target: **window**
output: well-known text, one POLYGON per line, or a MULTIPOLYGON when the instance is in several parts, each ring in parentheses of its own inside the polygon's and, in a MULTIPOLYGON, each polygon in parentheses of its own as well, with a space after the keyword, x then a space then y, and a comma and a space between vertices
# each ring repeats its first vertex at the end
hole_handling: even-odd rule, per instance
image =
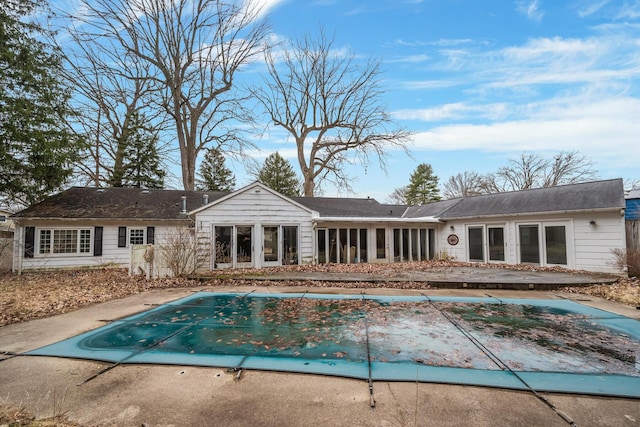
POLYGON ((386 258, 386 230, 378 228, 376 231, 376 259, 382 259, 386 258))
POLYGON ((91 229, 41 229, 39 232, 39 241, 38 246, 40 254, 89 254, 91 251, 91 229))
POLYGON ((0 223, 5 222, 6 222, 7 218, 6 215, 0 215, 0 223))
POLYGON ((130 230, 129 243, 132 245, 143 245, 144 243, 144 234, 145 230, 143 229, 132 229, 130 230))

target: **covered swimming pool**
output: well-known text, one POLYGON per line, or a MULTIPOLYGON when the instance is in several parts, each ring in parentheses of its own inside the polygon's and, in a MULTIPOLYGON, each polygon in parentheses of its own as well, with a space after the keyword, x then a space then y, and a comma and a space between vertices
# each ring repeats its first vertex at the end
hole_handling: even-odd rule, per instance
POLYGON ((333 295, 306 293, 284 294, 260 293, 222 293, 200 292, 63 341, 31 351, 26 355, 71 357, 123 364, 171 364, 266 370, 333 375, 375 381, 413 381, 486 386, 520 390, 575 393, 640 398, 640 322, 621 316, 566 300, 547 300, 414 296, 333 295))

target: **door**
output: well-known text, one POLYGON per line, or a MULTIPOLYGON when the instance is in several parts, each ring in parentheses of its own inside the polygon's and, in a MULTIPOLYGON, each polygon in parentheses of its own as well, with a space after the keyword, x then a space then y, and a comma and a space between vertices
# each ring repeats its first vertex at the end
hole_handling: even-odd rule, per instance
POLYGON ((545 235, 545 265, 568 265, 567 249, 566 225, 557 225, 544 225, 545 235))
POLYGON ((298 243, 298 226, 282 226, 282 233, 283 237, 282 242, 282 249, 283 259, 282 263, 285 265, 295 265, 299 264, 298 243))
POLYGON ((278 232, 279 226, 264 226, 263 229, 263 266, 276 266, 280 264, 279 247, 278 232))
POLYGON ((519 247, 520 262, 523 263, 540 264, 540 250, 539 227, 536 223, 530 225, 524 224, 519 226, 519 247))
POLYGON ((235 268, 246 268, 253 267, 253 245, 252 226, 236 226, 236 237, 235 241, 236 245, 235 258, 235 268))
POLYGON ((489 254, 489 261, 500 262, 505 262, 505 249, 504 228, 500 226, 488 226, 487 231, 488 236, 489 254))
POLYGON ((484 245, 484 226, 474 226, 468 228, 469 261, 474 262, 485 262, 484 245))
POLYGON ((214 264, 213 268, 233 268, 233 241, 232 237, 233 233, 233 226, 216 226, 214 229, 214 252, 213 256, 214 260, 214 264))

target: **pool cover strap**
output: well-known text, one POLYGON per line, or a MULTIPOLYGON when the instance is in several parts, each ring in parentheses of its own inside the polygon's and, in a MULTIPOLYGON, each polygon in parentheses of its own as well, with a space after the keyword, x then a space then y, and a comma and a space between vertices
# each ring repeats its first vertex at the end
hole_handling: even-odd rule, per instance
POLYGON ((375 402, 373 388, 372 371, 370 346, 368 321, 366 303, 365 294, 363 290, 361 293, 362 297, 363 309, 363 315, 365 328, 366 342, 367 357, 368 369, 368 382, 370 397, 370 406, 373 410, 375 407, 375 402))
MULTIPOLYGON (((513 375, 537 398, 540 400, 551 409, 560 417, 571 426, 577 425, 567 415, 560 411, 547 399, 541 395, 516 372, 506 363, 485 346, 472 334, 468 331, 441 309, 425 294, 421 293, 436 310, 437 310, 450 322, 466 337, 496 364, 500 369, 509 371, 513 375)), ((491 295, 486 295, 494 299, 491 295)), ((503 304, 501 300, 499 304, 503 304)))

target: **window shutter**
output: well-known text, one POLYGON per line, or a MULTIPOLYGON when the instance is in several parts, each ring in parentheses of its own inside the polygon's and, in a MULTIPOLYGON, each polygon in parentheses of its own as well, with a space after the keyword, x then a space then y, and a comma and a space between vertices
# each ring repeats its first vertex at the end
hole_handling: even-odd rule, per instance
POLYGON ((147 228, 146 244, 154 244, 155 232, 155 227, 151 226, 147 228))
POLYGON ((26 258, 34 258, 35 240, 35 227, 25 227, 25 233, 24 256, 26 258))
POLYGON ((126 227, 119 227, 118 230, 118 247, 123 248, 121 247, 126 247, 126 243, 127 231, 126 227))
POLYGON ((102 255, 103 233, 103 228, 102 226, 98 226, 94 228, 94 251, 93 255, 96 256, 100 256, 102 255))

